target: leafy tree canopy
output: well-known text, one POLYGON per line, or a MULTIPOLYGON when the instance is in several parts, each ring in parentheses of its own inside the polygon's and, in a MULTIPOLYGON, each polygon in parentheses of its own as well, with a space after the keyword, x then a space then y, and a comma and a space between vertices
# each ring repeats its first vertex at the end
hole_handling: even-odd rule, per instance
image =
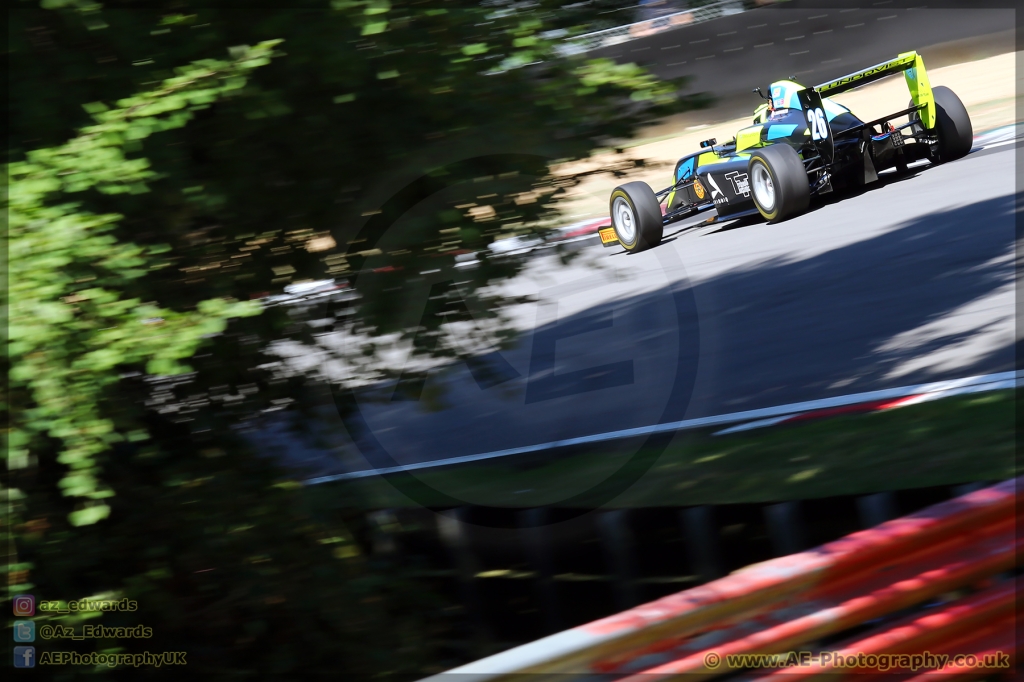
MULTIPOLYGON (((397 611, 356 617, 352 605, 392 589, 360 578, 357 521, 300 510, 309 497, 290 487, 274 488, 281 476, 240 441, 237 428, 264 411, 302 406, 304 378, 268 371, 267 345, 287 337, 311 344, 310 328, 281 308, 259 303, 288 284, 331 277, 354 291, 342 327, 357 337, 409 336, 423 355, 458 354, 440 339, 455 293, 424 304, 427 314, 410 316, 405 302, 431 283, 417 273, 436 271, 435 281, 460 279, 458 297, 500 317, 501 302, 488 286, 517 272, 515 259, 483 258, 478 268, 456 277, 455 258, 510 234, 543 233, 565 179, 552 176, 550 162, 585 157, 594 149, 627 137, 650 118, 702 103, 632 65, 556 55, 557 39, 592 28, 590 14, 555 2, 393 3, 383 0, 304 2, 285 8, 178 0, 97 4, 88 0, 22 1, 10 15, 8 134, 9 285, 4 303, 9 325, 8 466, 4 481, 19 539, 9 587, 73 599, 96 594, 145 595, 172 636, 186 642, 211 593, 222 594, 227 615, 207 632, 206 670, 260 677, 266 670, 323 672, 338 640, 377 633, 397 611), (306 658, 280 644, 282 633, 250 623, 294 622, 311 614, 328 629, 306 658), (324 594, 315 600, 286 585, 300 574, 324 594), (332 553, 330 537, 353 549, 332 553), (350 570, 345 588, 331 586, 350 570)), ((409 671, 434 654, 410 633, 408 667, 369 644, 346 648, 352 670, 409 671)), ((387 375, 368 360, 363 380, 387 375)))

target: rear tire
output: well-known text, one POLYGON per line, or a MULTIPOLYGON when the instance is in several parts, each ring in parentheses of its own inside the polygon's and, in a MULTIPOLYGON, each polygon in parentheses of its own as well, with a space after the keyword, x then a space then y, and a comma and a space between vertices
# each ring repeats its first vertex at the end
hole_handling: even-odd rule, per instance
MULTIPOLYGON (((962 158, 969 153, 973 145, 973 128, 967 111, 962 102, 954 92, 945 86, 938 86, 932 89, 936 108, 936 122, 935 131, 938 138, 937 161, 943 163, 962 158)), ((916 132, 924 130, 922 125, 918 124, 911 129, 916 132)), ((919 121, 920 115, 916 112, 910 115, 912 120, 919 121)), ((912 100, 909 106, 913 106, 912 100)))
POLYGON ((614 230, 619 241, 627 251, 638 252, 657 245, 661 242, 663 235, 663 226, 661 208, 654 192, 646 182, 636 181, 614 188, 610 198, 610 211, 614 230))
POLYGON ((755 206, 766 220, 777 222, 805 211, 809 205, 810 193, 808 177, 801 159, 793 148, 785 144, 776 144, 753 151, 748 165, 749 179, 755 206))
POLYGON ((932 90, 936 106, 936 127, 939 139, 939 158, 941 162, 952 161, 966 156, 970 151, 973 145, 973 128, 967 111, 962 102, 953 91, 944 86, 938 86, 932 90))

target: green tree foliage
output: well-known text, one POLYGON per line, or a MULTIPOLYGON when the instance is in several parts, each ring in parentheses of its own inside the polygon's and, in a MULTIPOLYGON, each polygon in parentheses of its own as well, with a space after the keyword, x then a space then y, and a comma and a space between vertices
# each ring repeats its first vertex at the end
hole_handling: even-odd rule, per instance
MULTIPOLYGON (((345 332, 361 339, 407 338, 422 355, 456 355, 466 351, 446 342, 442 322, 470 316, 451 302, 457 297, 495 321, 484 344, 507 338, 493 284, 516 273, 517 260, 484 257, 473 271, 456 270, 456 257, 513 234, 542 234, 556 218, 554 203, 575 178, 552 175, 551 161, 584 158, 596 148, 615 144, 653 117, 701 104, 635 66, 556 54, 558 37, 588 30, 584 15, 554 2, 451 4, 378 0, 305 2, 283 9, 175 0, 138 7, 73 0, 22 2, 11 15, 8 175, 9 245, 7 439, 7 532, 14 532, 8 588, 60 600, 105 595, 133 597, 166 649, 193 650, 189 677, 262 679, 335 670, 412 676, 439 659, 442 620, 425 621, 424 592, 399 570, 366 557, 363 522, 341 510, 358 502, 317 499, 301 488, 280 483, 289 476, 255 453, 239 433, 267 411, 308 409, 309 379, 269 368, 268 345, 284 338, 313 346, 310 327, 284 307, 265 308, 257 301, 295 282, 334 277, 355 292, 345 332), (432 283, 460 280, 435 302, 424 299, 432 283)), ((370 343, 350 352, 362 381, 386 376, 370 343)), ((98 649, 146 649, 146 643, 105 642, 98 649)))
MULTIPOLYGON (((145 193, 148 182, 159 177, 145 158, 126 158, 123 147, 158 132, 184 127, 194 112, 244 86, 247 71, 268 63, 273 41, 239 51, 234 61, 205 60, 187 67, 156 89, 119 101, 113 110, 99 103, 88 106, 97 121, 64 145, 35 150, 9 167, 9 353, 13 363, 10 378, 13 390, 26 392, 28 410, 15 404, 9 454, 11 467, 25 466, 35 441, 47 436, 63 443, 57 461, 69 469, 59 483, 65 495, 98 501, 113 493, 96 485, 94 457, 125 437, 101 411, 102 392, 118 381, 118 369, 126 365, 143 365, 150 375, 178 374, 188 369, 179 362, 192 356, 204 337, 224 331, 230 318, 258 314, 259 304, 213 298, 198 302, 193 311, 177 311, 129 297, 132 283, 150 271, 167 267, 167 245, 141 246, 111 235, 123 216, 115 213, 96 214, 85 209, 70 196, 90 190, 109 195, 145 193)), ((110 513, 106 504, 96 502, 71 513, 74 525, 90 524, 110 513)), ((144 438, 136 430, 126 437, 144 438)))

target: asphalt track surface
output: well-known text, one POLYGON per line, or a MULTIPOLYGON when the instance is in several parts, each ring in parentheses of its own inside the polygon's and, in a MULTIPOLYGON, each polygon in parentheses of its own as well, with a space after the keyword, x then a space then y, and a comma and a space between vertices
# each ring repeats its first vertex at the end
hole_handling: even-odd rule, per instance
POLYGON ((688 77, 687 92, 710 92, 721 98, 749 92, 753 86, 765 87, 782 76, 794 76, 800 82, 811 84, 822 83, 888 59, 908 50, 919 50, 931 68, 932 46, 987 35, 1012 47, 1016 15, 1011 3, 1000 6, 952 7, 907 7, 905 3, 884 0, 864 3, 795 0, 662 32, 591 51, 587 56, 612 58, 616 61, 640 63, 662 79, 688 77))
MULTIPOLYGON (((890 178, 859 195, 817 204, 810 213, 777 225, 749 222, 693 227, 692 223, 669 228, 662 246, 634 256, 590 242, 575 263, 565 267, 550 256, 538 256, 509 289, 538 297, 539 303, 515 311, 520 343, 486 359, 488 376, 454 364, 429 381, 419 401, 390 401, 387 387, 370 401, 364 394, 357 417, 342 423, 324 391, 324 422, 313 427, 314 438, 302 439, 274 425, 259 434, 265 447, 279 446, 288 462, 319 476, 441 461, 639 427, 1013 369, 1014 144, 978 151, 951 165, 913 170, 907 178, 890 178)), ((1007 8, 909 8, 898 3, 877 2, 868 7, 799 1, 665 32, 599 50, 592 55, 645 64, 660 77, 692 76, 688 91, 712 90, 720 96, 747 94, 752 84, 766 84, 784 71, 808 82, 821 82, 910 49, 1011 29, 1015 18, 1007 8)))
MULTIPOLYGON (((860 194, 815 203, 807 214, 773 225, 757 221, 671 226, 662 245, 639 255, 591 244, 567 267, 550 256, 538 256, 510 289, 536 296, 539 302, 516 310, 522 338, 513 349, 488 357, 489 375, 458 363, 429 380, 425 392, 437 399, 361 401, 358 419, 329 426, 346 455, 333 467, 318 464, 319 474, 428 462, 673 421, 1014 369, 1014 299, 1015 155, 1021 141, 972 152, 968 157, 942 166, 921 165, 902 177, 890 175, 860 194)), ((319 459, 291 444, 294 459, 319 459)))

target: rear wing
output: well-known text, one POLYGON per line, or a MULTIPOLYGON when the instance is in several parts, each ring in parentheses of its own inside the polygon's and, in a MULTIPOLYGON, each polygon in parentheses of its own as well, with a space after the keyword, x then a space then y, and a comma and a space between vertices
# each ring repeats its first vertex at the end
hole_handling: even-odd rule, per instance
POLYGON ((812 89, 822 96, 835 95, 880 79, 899 72, 903 72, 915 107, 919 107, 921 121, 926 128, 931 129, 935 126, 936 111, 931 87, 921 56, 914 51, 900 54, 897 58, 816 86, 812 89))

